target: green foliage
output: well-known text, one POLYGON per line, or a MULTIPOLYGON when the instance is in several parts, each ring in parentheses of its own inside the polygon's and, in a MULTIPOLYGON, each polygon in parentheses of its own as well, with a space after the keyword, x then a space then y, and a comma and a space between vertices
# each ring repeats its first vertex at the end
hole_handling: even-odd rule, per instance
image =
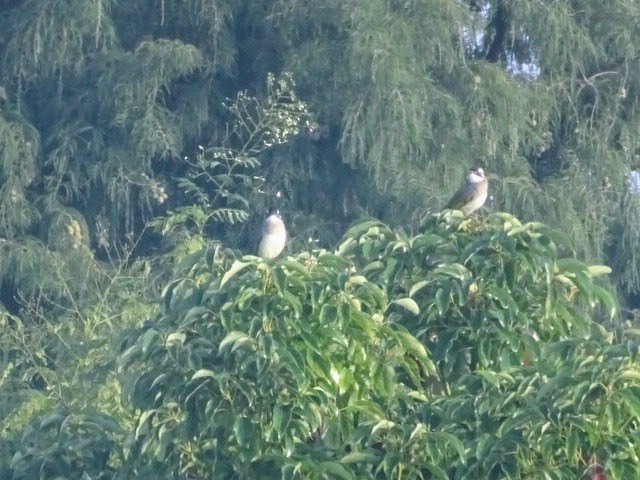
POLYGON ((4 21, 7 45, 3 59, 5 73, 28 82, 40 76, 54 75, 61 70, 81 70, 85 65, 87 52, 103 51, 114 46, 116 35, 109 15, 113 0, 99 0, 87 2, 75 0, 70 3, 62 0, 55 0, 43 5, 28 4, 9 12, 11 22, 4 21))
POLYGON ((62 412, 55 412, 45 417, 39 425, 27 428, 23 434, 22 443, 30 446, 14 456, 10 466, 13 479, 56 478, 67 478, 71 474, 77 478, 108 478, 113 471, 107 464, 108 459, 115 457, 115 451, 119 450, 113 442, 121 428, 112 418, 98 413, 81 415, 75 415, 62 412))
POLYGON ((13 237, 16 233, 30 225, 37 217, 37 213, 33 207, 26 199, 25 189, 34 181, 36 166, 36 160, 40 145, 39 133, 21 116, 14 113, 4 115, 0 115, 0 176, 2 183, 0 190, 0 234, 4 237, 13 237))
MULTIPOLYGON (((55 0, 40 8, 35 1, 9 2, 0 7, 0 48, 4 52, 0 77, 0 130, 3 185, 0 189, 0 221, 10 237, 41 229, 40 205, 61 203, 79 210, 93 235, 92 244, 110 250, 126 248, 144 229, 149 217, 173 217, 163 232, 185 223, 196 231, 209 224, 206 233, 234 247, 249 249, 242 225, 281 192, 281 207, 291 213, 301 238, 332 244, 350 221, 367 213, 395 225, 406 225, 437 211, 471 163, 483 161, 492 181, 490 207, 539 220, 571 234, 580 258, 616 266, 614 281, 631 293, 637 291, 638 245, 625 200, 626 177, 637 162, 638 107, 637 7, 631 2, 568 1, 439 0, 398 2, 389 0, 307 2, 298 0, 121 2, 93 0, 65 2, 55 0), (265 81, 268 71, 287 83, 281 72, 293 72, 298 85, 281 89, 288 101, 275 101, 284 117, 266 116, 276 129, 260 128, 261 110, 269 111, 277 82, 265 81), (287 145, 279 144, 278 133, 290 128, 285 119, 308 119, 296 100, 301 97, 318 119, 309 133, 289 136, 287 145), (228 180, 230 162, 240 163, 228 180), (237 99, 233 105, 223 105, 227 97, 237 99)), ((158 246, 142 244, 146 254, 158 246)))
POLYGON ((546 474, 550 478, 577 478, 595 461, 606 464, 613 478, 624 478, 636 471, 637 446, 631 439, 636 429, 637 352, 614 341, 606 326, 615 312, 615 299, 593 279, 611 270, 604 266, 589 266, 566 255, 572 251, 567 237, 538 223, 523 224, 509 214, 493 214, 484 223, 452 215, 428 218, 420 233, 412 237, 365 218, 350 228, 336 253, 321 250, 270 263, 219 248, 186 257, 163 293, 163 313, 146 327, 125 337, 119 363, 121 371, 131 371, 123 391, 125 402, 140 410, 126 468, 156 471, 167 477, 190 474, 205 478, 526 478, 546 474))
POLYGON ((613 233, 619 240, 612 249, 612 264, 619 276, 619 279, 628 291, 634 291, 634 285, 640 284, 640 270, 636 268, 637 263, 639 260, 640 251, 635 248, 635 245, 640 242, 640 211, 640 196, 629 194, 623 197, 622 204, 622 214, 613 233))
POLYGON ((251 210, 266 202, 259 196, 278 197, 280 193, 265 185, 265 178, 258 176, 260 164, 258 157, 273 146, 283 144, 309 127, 309 114, 304 103, 296 98, 292 76, 285 74, 278 78, 268 74, 266 98, 262 100, 250 96, 245 92, 239 92, 234 100, 225 106, 230 116, 229 131, 219 146, 205 148, 200 146, 200 152, 193 161, 185 157, 185 162, 189 165, 188 176, 177 179, 178 186, 193 204, 181 206, 164 216, 150 222, 150 226, 155 227, 164 235, 190 226, 200 235, 210 223, 227 224, 243 223, 250 217, 251 210))
MULTIPOLYGON (((379 287, 350 271, 352 264, 346 259, 323 251, 317 256, 307 254, 275 265, 258 261, 253 257, 237 259, 223 251, 209 251, 184 263, 180 271, 188 275, 169 284, 164 294, 165 313, 120 356, 122 369, 143 361, 146 368, 132 377, 125 391, 125 398, 142 411, 134 437, 132 457, 147 453, 152 459, 153 469, 170 476, 191 472, 203 478, 271 478, 276 475, 344 474, 348 478, 356 478, 338 461, 348 453, 344 445, 350 444, 353 450, 344 462, 367 463, 376 456, 371 441, 362 442, 362 434, 373 431, 384 437, 393 425, 386 413, 422 395, 419 390, 397 383, 395 368, 415 378, 421 370, 435 372, 424 348, 404 328, 384 321, 387 298, 379 287)), ((402 429, 393 435, 402 438, 406 433, 402 429)))
POLYGON ((0 470, 3 478, 52 478, 60 476, 78 478, 86 474, 93 478, 110 478, 122 463, 125 450, 122 443, 134 417, 119 401, 120 385, 113 373, 116 354, 111 343, 113 333, 135 324, 154 313, 156 306, 144 300, 150 297, 149 271, 144 264, 136 264, 116 271, 84 259, 78 259, 79 270, 86 268, 94 273, 76 279, 76 283, 65 283, 65 276, 79 273, 64 271, 71 264, 63 262, 51 263, 52 274, 57 275, 62 288, 54 292, 39 289, 30 296, 22 298, 20 316, 3 312, 0 325, 3 334, 0 344, 2 353, 0 392, 0 414, 4 419, 0 437, 0 470))
MULTIPOLYGON (((534 218, 570 233, 580 256, 594 262, 610 263, 610 243, 625 262, 616 281, 631 291, 637 291, 637 280, 628 272, 640 270, 634 252, 640 249, 636 236, 627 234, 624 242, 617 242, 618 218, 625 216, 626 175, 637 165, 638 95, 638 55, 634 41, 639 10, 631 1, 604 5, 600 2, 471 0, 466 2, 428 1, 317 2, 312 6, 300 0, 278 1, 271 18, 284 33, 288 57, 287 66, 314 100, 309 102, 323 122, 339 125, 342 160, 371 172, 375 185, 389 193, 394 204, 386 209, 384 220, 400 226, 438 210, 472 163, 483 161, 489 174, 493 207, 530 219, 534 218)), ((370 208, 376 201, 364 190, 370 208)), ((622 227, 633 230, 633 222, 622 227)))

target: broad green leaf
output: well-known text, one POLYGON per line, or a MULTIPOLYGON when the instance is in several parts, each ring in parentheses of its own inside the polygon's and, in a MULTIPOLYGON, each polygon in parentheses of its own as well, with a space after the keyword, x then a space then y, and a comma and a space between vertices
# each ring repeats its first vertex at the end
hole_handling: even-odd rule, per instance
POLYGON ((192 380, 198 379, 201 378, 215 378, 215 374, 213 371, 206 369, 200 369, 194 373, 191 379, 192 380))
POLYGON ((640 382, 640 371, 635 369, 627 369, 620 372, 617 377, 620 379, 625 380, 630 380, 640 382))
POLYGON ((186 336, 184 332, 173 332, 167 336, 165 343, 167 345, 178 344, 183 345, 186 340, 186 336))
POLYGON ((566 439, 566 446, 567 458, 576 458, 580 451, 580 445, 584 443, 583 440, 581 443, 580 435, 576 429, 571 429, 566 439))
POLYGON ((350 248, 355 246, 356 245, 356 241, 352 237, 348 237, 340 243, 336 250, 335 255, 337 256, 341 256, 348 252, 350 248))
MULTIPOLYGON (((355 275, 357 276, 352 276, 349 280, 349 284, 358 285, 364 288, 373 298, 378 305, 384 305, 386 302, 386 296, 383 290, 378 286, 374 283, 369 281, 363 276, 355 275)), ((363 301, 362 295, 359 295, 363 301)))
POLYGON ((223 276, 220 282, 220 289, 235 275, 242 270, 251 264, 251 262, 242 262, 237 260, 233 262, 231 267, 223 276))
POLYGON ((544 229, 544 237, 548 238, 556 247, 563 247, 573 249, 573 243, 570 237, 562 232, 556 230, 548 229, 544 229))
POLYGON ((449 480, 450 478, 447 474, 445 470, 441 468, 437 465, 432 463, 429 463, 425 465, 425 467, 433 476, 433 478, 441 480, 449 480))
POLYGON ((283 296, 285 294, 286 290, 287 274, 280 268, 274 268, 270 270, 270 272, 272 277, 275 285, 278 291, 279 295, 283 296))
POLYGON ((204 306, 197 306, 190 309, 183 318, 181 322, 182 327, 184 327, 192 323, 192 322, 196 322, 200 321, 205 314, 209 314, 211 312, 210 309, 204 306))
POLYGON ((340 458, 340 463, 347 464, 358 463, 376 464, 379 460, 377 456, 371 453, 359 452, 352 452, 340 458))
POLYGON ((244 289, 239 296, 235 300, 238 310, 242 311, 246 311, 251 305, 252 301, 263 296, 262 290, 253 287, 249 287, 244 289))
POLYGON ((488 455, 490 451, 494 446, 497 439, 494 435, 488 434, 482 434, 476 446, 475 456, 480 460, 484 460, 488 455))
POLYGON ((622 398, 624 402, 627 406, 632 416, 640 419, 640 385, 633 385, 619 390, 619 394, 622 398))
POLYGON ((350 259, 341 257, 341 256, 327 252, 321 252, 317 258, 317 264, 314 268, 312 274, 319 268, 328 269, 338 271, 346 271, 350 269, 353 265, 350 259))
POLYGON ((228 333, 224 339, 220 342, 219 349, 220 353, 228 347, 231 347, 232 350, 235 350, 239 345, 246 344, 251 344, 255 341, 245 333, 240 331, 233 331, 228 333))
POLYGON ((307 267, 298 261, 289 258, 289 259, 280 260, 279 264, 283 267, 293 272, 295 272, 307 278, 311 275, 307 267))
POLYGON ((354 275, 349 278, 348 283, 358 285, 364 285, 368 283, 368 282, 367 278, 361 275, 354 275))
POLYGON ((615 299, 611 293, 607 291, 603 288, 598 285, 593 285, 593 294, 599 299, 603 306, 607 309, 609 313, 610 319, 614 318, 617 311, 617 303, 615 299))
POLYGON ((456 263, 447 263, 445 264, 441 264, 436 267, 434 274, 441 274, 455 278, 459 280, 464 280, 470 273, 468 269, 464 266, 460 264, 456 263))
POLYGON ((464 464, 465 454, 465 447, 463 443, 459 438, 454 435, 447 432, 429 431, 427 434, 429 441, 435 441, 433 442, 444 444, 449 447, 453 447, 464 464))
POLYGON ((337 462, 323 461, 320 465, 323 471, 329 473, 331 478, 338 478, 346 480, 355 480, 356 476, 350 471, 345 468, 344 466, 337 462))
POLYGON ((379 421, 381 421, 385 415, 384 412, 381 408, 380 404, 372 400, 352 400, 349 406, 349 408, 357 412, 359 412, 368 417, 374 417, 379 421))
POLYGON ((605 265, 591 265, 587 267, 587 274, 591 277, 610 274, 613 270, 611 268, 605 265))
POLYGON ((372 429, 371 434, 375 434, 378 430, 384 430, 382 431, 390 430, 396 427, 396 425, 394 422, 384 419, 386 420, 382 420, 375 425, 372 429))
POLYGON ((338 310, 335 305, 327 303, 322 305, 319 318, 321 323, 324 324, 333 323, 337 318, 338 314, 338 310))
POLYGON ((283 297, 287 304, 293 308, 293 311, 296 318, 300 318, 302 311, 302 304, 297 296, 292 293, 288 291, 284 291, 283 297))
POLYGON ((141 412, 138 418, 135 433, 135 437, 136 439, 145 434, 149 427, 149 422, 151 422, 152 418, 158 413, 158 409, 152 409, 141 412))
POLYGON ((66 419, 68 415, 56 412, 46 416, 40 423, 39 427, 41 430, 45 430, 51 427, 56 427, 66 419))
POLYGON ((160 373, 157 377, 153 379, 152 383, 150 385, 149 390, 151 390, 159 386, 162 386, 169 377, 170 376, 166 373, 160 373))
POLYGON ((396 278, 398 274, 403 266, 404 265, 393 257, 387 260, 387 265, 384 271, 383 276, 383 281, 385 285, 391 285, 396 282, 396 278))
POLYGON ((448 310, 449 302, 448 293, 441 287, 436 291, 435 298, 435 303, 439 316, 441 316, 448 310))
POLYGON ((409 297, 413 297, 416 293, 429 284, 429 281, 425 280, 421 280, 413 285, 410 290, 409 295, 409 297))
POLYGON ((163 289, 161 293, 161 297, 163 300, 165 310, 170 310, 173 304, 173 295, 175 291, 178 287, 183 281, 182 279, 177 279, 167 284, 163 289))
POLYGON ((411 240, 410 245, 411 249, 415 251, 424 248, 430 248, 443 242, 445 240, 438 235, 429 233, 418 235, 411 240))
POLYGON ((376 272, 380 270, 384 267, 384 263, 379 260, 377 260, 370 263, 361 269, 361 273, 365 274, 369 274, 372 272, 376 272))
POLYGON ((409 441, 413 441, 416 437, 420 438, 424 436, 428 431, 425 424, 421 422, 418 422, 409 437, 409 441))
POLYGON ((362 218, 353 224, 345 233, 343 238, 359 237, 361 235, 368 232, 373 228, 378 227, 385 227, 379 220, 370 218, 362 218))
POLYGON ((253 424, 251 420, 245 416, 238 416, 235 421, 233 427, 234 434, 237 441, 239 445, 244 446, 248 446, 250 443, 254 434, 254 428, 253 424))
POLYGON ((510 293, 504 289, 493 285, 486 289, 486 293, 489 297, 497 299, 502 307, 506 309, 511 309, 517 311, 518 308, 510 293))
POLYGON ((273 413, 273 427, 277 434, 278 434, 278 438, 282 438, 284 436, 291 417, 291 408, 287 406, 283 405, 275 405, 273 413))
POLYGON ((118 367, 119 371, 125 367, 126 367, 140 355, 142 348, 140 344, 136 343, 123 352, 118 359, 118 367))
POLYGON ((310 349, 307 353, 307 363, 312 372, 318 377, 327 381, 331 380, 335 381, 331 375, 331 365, 329 361, 321 354, 310 349))
POLYGON ((563 271, 574 273, 587 273, 587 266, 584 262, 571 258, 563 258, 556 261, 557 267, 563 271))
POLYGON ((145 331, 142 337, 142 352, 143 354, 147 353, 148 349, 159 336, 159 332, 154 329, 149 329, 145 331))
POLYGON ((413 314, 416 315, 420 314, 420 309, 417 303, 411 298, 406 297, 400 299, 394 300, 390 303, 393 303, 399 305, 413 314))
POLYGON ((424 366, 430 373, 435 374, 435 367, 429 357, 426 349, 422 343, 412 335, 405 331, 400 330, 395 332, 395 335, 402 347, 409 353, 415 356, 424 366))

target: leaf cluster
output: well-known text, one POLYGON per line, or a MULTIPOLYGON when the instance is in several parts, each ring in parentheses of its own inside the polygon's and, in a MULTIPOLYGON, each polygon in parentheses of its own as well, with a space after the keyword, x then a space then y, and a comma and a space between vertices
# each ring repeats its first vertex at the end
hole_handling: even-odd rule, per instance
POLYGON ((186 257, 163 295, 163 313, 144 328, 123 338, 120 370, 129 373, 122 397, 140 412, 135 431, 130 434, 131 456, 137 471, 152 470, 167 476, 192 474, 202 478, 484 478, 575 478, 587 471, 591 462, 605 463, 615 479, 636 472, 637 449, 631 439, 636 428, 637 390, 632 372, 636 365, 637 348, 622 345, 605 326, 615 313, 615 300, 594 278, 609 271, 606 267, 590 266, 571 258, 568 238, 538 223, 523 224, 508 214, 495 214, 482 223, 453 214, 427 218, 420 233, 412 237, 369 219, 355 223, 336 252, 318 251, 270 263, 219 248, 186 257))

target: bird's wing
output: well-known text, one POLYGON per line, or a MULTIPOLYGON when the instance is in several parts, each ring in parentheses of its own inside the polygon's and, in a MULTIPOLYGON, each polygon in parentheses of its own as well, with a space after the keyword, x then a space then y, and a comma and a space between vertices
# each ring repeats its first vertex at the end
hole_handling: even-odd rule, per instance
POLYGON ((465 185, 458 190, 444 207, 446 209, 459 209, 471 201, 474 193, 474 189, 465 185))

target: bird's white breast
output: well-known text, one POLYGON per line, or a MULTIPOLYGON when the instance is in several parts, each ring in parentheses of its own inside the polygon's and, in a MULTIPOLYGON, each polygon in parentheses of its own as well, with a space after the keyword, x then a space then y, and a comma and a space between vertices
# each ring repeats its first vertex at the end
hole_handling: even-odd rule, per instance
POLYGON ((276 215, 271 215, 264 220, 262 235, 258 250, 258 255, 263 258, 275 258, 281 253, 285 246, 287 237, 285 227, 283 221, 276 215))

